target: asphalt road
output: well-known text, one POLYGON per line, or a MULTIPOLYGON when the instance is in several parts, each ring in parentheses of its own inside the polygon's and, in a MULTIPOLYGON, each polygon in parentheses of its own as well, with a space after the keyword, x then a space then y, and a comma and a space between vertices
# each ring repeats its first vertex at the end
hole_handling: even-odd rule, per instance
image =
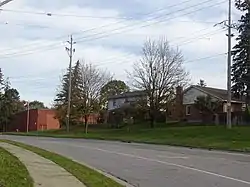
POLYGON ((188 186, 193 187, 243 187, 250 186, 250 155, 213 151, 164 146, 140 144, 114 142, 91 140, 69 139, 61 139, 45 138, 31 137, 1 136, 5 138, 36 146, 55 152, 73 159, 81 163, 86 163, 96 168, 112 174, 127 181, 137 187, 184 187, 188 186))

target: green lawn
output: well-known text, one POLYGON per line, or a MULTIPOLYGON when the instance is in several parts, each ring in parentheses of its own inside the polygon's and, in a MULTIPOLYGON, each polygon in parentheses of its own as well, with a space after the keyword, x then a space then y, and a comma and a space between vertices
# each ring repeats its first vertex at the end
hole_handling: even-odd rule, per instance
POLYGON ((12 155, 8 152, 0 147, 0 187, 33 187, 33 181, 28 172, 26 168, 16 157, 12 155))
MULTIPOLYGON (((123 185, 121 185, 109 178, 103 175, 98 172, 91 169, 85 166, 73 161, 72 160, 57 154, 35 147, 16 142, 5 140, 1 140, 3 141, 23 148, 31 151, 43 157, 52 161, 62 167, 77 178, 88 187, 123 187, 123 185)), ((7 187, 21 187, 20 185, 18 186, 11 186, 11 185, 7 187)))
MULTIPOLYGON (((186 146, 202 148, 210 148, 227 150, 242 151, 250 151, 250 127, 234 127, 230 130, 229 130, 222 126, 187 126, 183 127, 159 127, 154 129, 133 127, 129 133, 126 128, 116 130, 112 129, 91 129, 87 135, 84 133, 84 129, 79 127, 72 129, 68 135, 64 130, 49 131, 43 132, 31 132, 27 135, 33 136, 46 136, 53 137, 76 138, 88 138, 93 139, 112 140, 116 140, 137 142, 159 144, 186 146)), ((26 135, 28 134, 19 134, 20 135, 26 135)))

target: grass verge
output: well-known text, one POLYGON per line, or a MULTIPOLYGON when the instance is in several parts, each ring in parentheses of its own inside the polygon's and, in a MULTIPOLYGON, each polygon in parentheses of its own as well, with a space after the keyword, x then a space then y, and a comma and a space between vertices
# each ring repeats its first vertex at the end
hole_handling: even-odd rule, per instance
POLYGON ((223 150, 246 152, 250 152, 250 127, 236 127, 236 126, 231 129, 227 129, 223 126, 186 126, 184 127, 162 127, 153 129, 139 128, 134 128, 129 131, 128 132, 126 128, 122 129, 91 129, 87 135, 84 132, 84 128, 80 127, 72 128, 70 133, 68 133, 64 130, 57 130, 40 132, 20 133, 15 135, 36 136, 40 136, 60 138, 79 138, 92 139, 109 140, 113 140, 131 142, 145 143, 158 144, 168 145, 183 146, 199 148, 203 148, 223 150))
POLYGON ((60 166, 66 170, 74 176, 88 187, 122 187, 124 186, 120 184, 111 179, 96 171, 78 163, 73 161, 72 160, 60 155, 32 146, 24 144, 17 142, 6 140, 1 140, 4 142, 9 143, 13 145, 18 146, 25 149, 33 152, 43 157, 52 161, 60 166))
POLYGON ((19 160, 19 159, 7 151, 0 147, 0 187, 33 187, 33 181, 28 172, 26 168, 19 160))

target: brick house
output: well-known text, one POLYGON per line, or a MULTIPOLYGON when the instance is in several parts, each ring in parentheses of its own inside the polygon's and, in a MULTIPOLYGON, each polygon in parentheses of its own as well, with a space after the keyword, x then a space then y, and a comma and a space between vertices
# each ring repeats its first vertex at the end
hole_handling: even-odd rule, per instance
POLYGON ((132 92, 128 92, 112 96, 111 95, 108 99, 108 111, 110 111, 123 107, 125 105, 131 104, 139 100, 147 97, 145 91, 134 91, 132 92))
MULTIPOLYGON (((28 126, 29 131, 49 130, 58 129, 60 128, 59 120, 55 119, 55 111, 50 109, 32 109, 30 110, 29 111, 29 128, 28 126)), ((7 128, 7 131, 16 131, 18 128, 18 131, 22 132, 26 132, 27 130, 27 111, 23 111, 15 115, 11 121, 7 128)))
MULTIPOLYGON (((213 99, 219 100, 223 103, 217 113, 224 117, 227 110, 227 90, 220 89, 208 87, 202 87, 193 85, 183 91, 181 87, 176 88, 176 96, 174 104, 171 113, 171 117, 175 120, 184 120, 188 122, 215 122, 215 117, 213 114, 209 113, 204 114, 195 107, 195 100, 200 96, 209 96, 213 99)), ((233 114, 236 113, 242 112, 244 110, 245 104, 242 100, 234 98, 232 98, 232 108, 231 110, 233 114)), ((237 117, 233 115, 233 118, 237 117)), ((226 119, 222 119, 223 122, 226 119)))
MULTIPOLYGON (((90 125, 94 125, 98 124, 98 119, 100 118, 100 114, 96 113, 91 113, 93 114, 88 115, 87 124, 90 125)), ((80 122, 85 123, 85 119, 83 116, 80 120, 80 122)))

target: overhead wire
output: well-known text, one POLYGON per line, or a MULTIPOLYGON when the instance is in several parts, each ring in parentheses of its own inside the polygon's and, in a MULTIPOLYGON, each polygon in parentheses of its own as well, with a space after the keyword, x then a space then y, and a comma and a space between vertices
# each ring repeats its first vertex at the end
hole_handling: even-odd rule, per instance
MULTIPOLYGON (((221 33, 221 31, 223 31, 226 29, 217 29, 216 31, 210 32, 200 35, 197 36, 193 38, 190 39, 192 40, 189 39, 185 41, 187 43, 180 44, 182 43, 175 44, 178 46, 182 46, 189 43, 192 43, 192 41, 196 41, 200 39, 203 39, 203 37, 208 36, 210 36, 221 33), (197 38, 198 37, 200 38, 197 38)), ((24 55, 23 53, 22 55, 24 55)))
MULTIPOLYGON (((21 76, 9 76, 7 77, 11 79, 9 80, 15 80, 22 81, 22 79, 29 79, 28 81, 45 80, 49 78, 55 77, 59 78, 61 76, 56 75, 52 75, 48 76, 49 75, 44 76, 40 76, 36 77, 38 75, 36 74, 29 74, 31 75, 21 76), (31 79, 34 78, 36 79, 31 79)), ((226 52, 222 53, 220 53, 213 55, 202 57, 186 60, 183 61, 184 64, 187 64, 193 62, 201 61, 214 58, 225 55, 228 53, 226 52)), ((60 69, 63 70, 62 74, 64 74, 66 70, 67 69, 60 69)), ((124 61, 120 63, 126 62, 124 61)), ((42 73, 43 75, 45 74, 43 73, 42 73)))
MULTIPOLYGON (((176 46, 181 46, 185 45, 189 43, 194 43, 192 42, 200 39, 202 39, 207 36, 212 36, 220 33, 224 31, 225 30, 221 28, 219 29, 218 29, 214 31, 206 33, 199 35, 193 35, 196 36, 190 39, 186 40, 176 43, 176 46)), ((92 63, 98 63, 98 67, 100 65, 104 65, 109 63, 110 62, 115 62, 121 60, 121 57, 125 58, 129 58, 130 59, 134 58, 134 55, 132 54, 126 54, 118 57, 120 57, 120 59, 114 59, 114 55, 112 58, 112 56, 107 59, 106 58, 104 62, 95 62, 95 61, 92 63)), ((172 46, 173 44, 171 42, 173 41, 174 42, 178 41, 178 39, 182 39, 184 37, 179 37, 169 41, 171 43, 172 46)), ((199 31, 205 30, 206 29, 203 29, 199 31)), ((197 32, 192 33, 194 34, 197 32)))
MULTIPOLYGON (((154 21, 156 22, 151 23, 147 24, 143 24, 139 26, 138 25, 138 24, 133 26, 136 28, 130 28, 127 30, 125 30, 125 32, 134 30, 140 28, 144 28, 150 26, 167 21, 171 20, 172 19, 176 19, 177 17, 171 17, 167 19, 166 18, 161 20, 156 21, 154 19, 163 18, 166 16, 187 10, 188 9, 193 8, 206 3, 211 2, 211 0, 207 0, 202 2, 201 2, 194 5, 177 10, 174 11, 167 14, 162 15, 154 17, 153 19, 151 18, 145 21, 154 21)), ((110 31, 106 32, 101 32, 86 36, 80 38, 76 38, 77 43, 81 42, 85 42, 103 38, 111 36, 110 31), (88 37, 93 37, 93 36, 105 34, 106 33, 108 33, 108 35, 99 36, 96 38, 91 38, 88 40, 79 40, 82 39, 88 39, 88 37)), ((204 7, 182 14, 178 16, 179 17, 187 15, 203 10, 203 9, 212 7, 223 3, 227 1, 228 0, 224 0, 217 3, 215 3, 209 6, 204 7)), ((124 28, 128 28, 130 26, 125 26, 111 30, 112 32, 117 31, 124 28)), ((124 31, 116 33, 112 33, 112 36, 118 34, 124 33, 124 31)))
MULTIPOLYGON (((12 53, 10 54, 3 54, 4 56, 8 55, 6 56, 11 55, 13 57, 12 55, 14 54, 18 54, 16 53, 12 53)), ((214 4, 210 6, 209 7, 217 5, 226 1, 222 1, 222 2, 215 4, 214 4)), ((20 55, 26 55, 31 53, 29 51, 28 53, 22 54, 20 55)), ((148 26, 152 25, 150 24, 148 25, 143 25, 142 27, 148 26)), ((200 9, 198 9, 200 10, 208 7, 204 7, 200 9)), ((206 1, 202 3, 202 4, 206 2, 210 2, 211 1, 206 1)), ((198 10, 195 10, 196 11, 192 11, 191 13, 198 11, 198 10)), ((192 5, 194 6, 190 6, 193 7, 198 5, 192 5)), ((52 47, 51 44, 50 46, 46 46, 48 47, 52 47)), ((183 9, 179 10, 177 11, 182 11, 183 9)), ((166 20, 161 20, 161 22, 164 21, 166 20)), ((101 36, 102 39, 104 36, 101 36)), ((92 39, 90 38, 90 40, 94 40, 92 39)), ((99 38, 95 38, 93 39, 97 39, 99 38)), ((100 34, 99 32, 97 35, 100 34)), ((188 13, 189 15, 190 13, 190 12, 188 13)), ((155 23, 156 22, 152 23, 155 24, 155 23)), ((103 33, 104 32, 100 33, 103 34, 103 33)), ((89 35, 92 36, 94 35, 89 35)), ((186 7, 185 9, 187 9, 186 7)), ((173 19, 172 17, 171 19, 173 19)), ((116 34, 118 34, 117 32, 116 34)))
MULTIPOLYGON (((80 15, 62 14, 55 13, 49 12, 38 12, 26 11, 20 10, 6 9, 0 8, 0 12, 3 11, 17 13, 32 14, 41 15, 50 16, 48 17, 55 16, 61 16, 66 17, 64 16, 73 17, 91 18, 108 19, 108 18, 115 19, 124 19, 128 20, 129 19, 134 19, 134 17, 130 16, 131 17, 127 17, 103 16, 104 17, 100 16, 80 15)), ((133 13, 134 15, 139 16, 143 16, 153 14, 157 12, 160 12, 173 7, 178 6, 181 4, 185 4, 195 0, 185 0, 185 1, 175 4, 166 6, 166 7, 157 8, 156 10, 145 13, 133 13)))
MULTIPOLYGON (((91 28, 89 29, 76 32, 70 33, 76 35, 78 34, 81 34, 92 31, 103 28, 107 27, 112 26, 115 24, 117 24, 122 23, 127 21, 123 20, 122 21, 114 22, 116 23, 111 23, 103 25, 96 27, 91 28)), ((146 13, 142 13, 139 15, 147 16, 152 15, 156 13, 160 12, 166 9, 172 8, 176 6, 179 6, 180 3, 179 3, 171 5, 170 5, 166 7, 162 8, 160 8, 156 10, 146 13)), ((68 36, 69 35, 64 35, 60 36, 55 38, 56 39, 61 39, 68 36)), ((184 4, 195 0, 186 0, 182 2, 181 3, 184 4)), ((27 46, 22 46, 22 48, 28 46, 30 45, 25 45, 27 46)))

